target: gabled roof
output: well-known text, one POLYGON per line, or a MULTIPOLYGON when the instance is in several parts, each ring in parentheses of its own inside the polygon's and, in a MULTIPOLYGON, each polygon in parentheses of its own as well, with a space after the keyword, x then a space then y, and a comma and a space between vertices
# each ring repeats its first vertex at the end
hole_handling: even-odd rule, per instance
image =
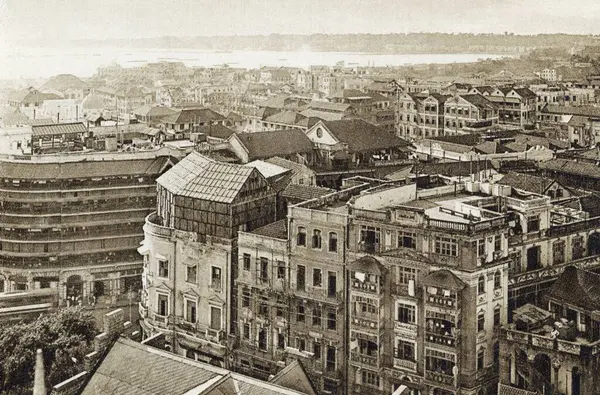
POLYGON ((252 167, 256 168, 267 180, 272 177, 276 177, 284 174, 290 172, 290 170, 274 164, 272 164, 262 160, 255 160, 245 164, 242 166, 252 167))
POLYGON ((473 90, 477 90, 479 93, 483 95, 485 93, 491 94, 492 93, 495 91, 495 88, 489 85, 484 85, 482 86, 476 86, 472 87, 473 90))
POLYGON ((302 115, 295 111, 291 110, 285 110, 269 116, 264 121, 283 124, 290 125, 295 125, 305 118, 307 116, 302 115))
POLYGON ((347 145, 349 153, 365 152, 400 147, 406 147, 410 144, 406 141, 377 126, 360 119, 349 119, 351 120, 327 121, 323 121, 323 124, 338 141, 347 145))
POLYGON ((295 360, 270 379, 269 381, 287 388, 292 388, 308 395, 318 395, 314 385, 310 379, 301 361, 295 360))
POLYGON ((438 93, 431 93, 427 98, 431 97, 433 98, 441 104, 442 104, 447 100, 453 96, 449 95, 445 95, 438 93))
POLYGON ((515 88, 514 91, 522 97, 528 99, 534 99, 538 96, 535 93, 528 88, 515 88))
POLYGON ((539 163, 538 167, 543 170, 554 171, 561 173, 600 178, 600 167, 599 167, 593 163, 583 162, 577 162, 566 159, 555 158, 551 160, 539 163))
POLYGON ((175 124, 187 124, 194 123, 194 124, 211 122, 216 121, 221 121, 225 119, 222 115, 208 108, 192 108, 188 109, 182 109, 175 113, 168 115, 161 119, 162 123, 175 124))
POLYGON ((450 143, 463 145, 468 146, 475 146, 481 142, 481 137, 476 134, 465 134, 467 135, 444 136, 434 137, 430 138, 430 140, 450 143))
POLYGON ((509 172, 498 182, 499 184, 508 185, 514 188, 543 195, 552 184, 556 182, 556 180, 538 176, 513 172, 509 172))
POLYGON ((486 154, 492 154, 501 153, 514 152, 514 150, 506 146, 496 142, 492 141, 487 141, 474 146, 473 149, 474 151, 479 153, 486 154))
POLYGON ((421 283, 426 286, 437 287, 445 289, 454 290, 459 291, 466 287, 466 284, 450 271, 445 269, 444 269, 431 272, 426 276, 422 279, 421 283))
POLYGON ((478 94, 469 94, 465 95, 460 95, 460 97, 477 107, 480 108, 496 108, 496 105, 491 102, 482 95, 478 94))
POLYGON ((574 266, 568 266, 560 275, 556 281, 552 286, 549 293, 549 298, 564 303, 576 306, 586 311, 600 310, 600 275, 574 266))
POLYGON ((303 131, 294 129, 282 130, 253 133, 236 133, 229 138, 236 137, 244 147, 248 154, 249 160, 269 158, 275 156, 286 156, 303 153, 308 153, 313 151, 313 144, 303 131))
POLYGON ((236 132, 221 124, 215 125, 207 125, 199 127, 198 130, 199 132, 209 136, 225 140, 229 138, 229 137, 236 132))
POLYGON ((269 158, 264 161, 274 164, 278 166, 292 170, 293 175, 303 171, 311 171, 308 167, 302 164, 295 162, 280 157, 274 156, 276 157, 269 158))
POLYGON ((113 394, 126 395, 182 395, 188 393, 199 395, 299 395, 304 393, 275 384, 252 378, 211 365, 186 358, 123 338, 119 338, 112 346, 107 354, 100 363, 83 390, 81 395, 113 394), (230 391, 235 388, 235 392, 230 391))
POLYGON ((194 151, 183 159, 157 179, 157 183, 175 195, 225 203, 232 203, 252 174, 261 174, 254 168, 233 164, 217 162, 194 151))

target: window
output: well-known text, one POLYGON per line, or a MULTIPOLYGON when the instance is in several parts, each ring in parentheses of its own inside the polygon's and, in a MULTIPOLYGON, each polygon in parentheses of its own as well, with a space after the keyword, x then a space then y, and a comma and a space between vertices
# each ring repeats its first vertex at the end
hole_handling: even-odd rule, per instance
POLYGON ((221 268, 213 266, 211 266, 211 287, 217 289, 221 289, 221 268))
POLYGON ((405 232, 399 232, 398 239, 398 248, 412 248, 412 249, 416 248, 416 235, 415 233, 405 232))
POLYGON ((379 388, 379 374, 376 372, 372 372, 365 369, 363 369, 362 372, 362 384, 379 388))
POLYGON ((298 291, 305 291, 306 274, 306 270, 304 266, 300 265, 298 265, 297 270, 297 282, 296 286, 298 291))
POLYGON ((500 356, 500 352, 499 343, 500 342, 496 341, 493 346, 493 358, 494 364, 498 364, 499 362, 500 356))
POLYGON ((186 307, 186 318, 185 316, 186 321, 194 324, 196 323, 197 311, 197 305, 195 301, 190 301, 192 300, 185 299, 186 307))
POLYGON ((572 238, 572 259, 575 260, 583 258, 585 249, 584 245, 583 238, 582 236, 576 236, 572 238))
POLYGON ((361 226, 360 241, 362 245, 362 251, 374 253, 375 252, 379 252, 380 238, 380 228, 371 227, 365 226, 361 226))
POLYGON ((395 351, 395 358, 412 361, 416 361, 415 347, 414 343, 402 340, 397 340, 397 347, 395 351))
POLYGON ((158 260, 158 275, 159 277, 168 278, 169 276, 169 265, 167 260, 158 260))
POLYGON ((269 276, 268 275, 269 262, 268 258, 262 257, 260 257, 259 280, 263 282, 269 281, 268 280, 269 276))
POLYGON ((186 282, 196 284, 197 282, 197 265, 193 265, 191 266, 187 266, 186 271, 186 282))
POLYGON ((306 349, 306 340, 302 338, 296 338, 296 345, 297 349, 301 351, 305 351, 306 349))
POLYGON ((303 227, 298 227, 297 240, 297 245, 300 246, 306 246, 306 229, 303 227))
POLYGON ((269 310, 267 302, 267 300, 262 299, 259 304, 259 306, 258 313, 263 316, 265 316, 265 317, 269 315, 269 310))
POLYGON ((221 330, 221 309, 216 307, 211 307, 211 315, 210 328, 214 330, 221 330))
POLYGON ((536 217, 532 217, 528 218, 527 223, 527 232, 529 233, 534 232, 538 232, 540 229, 540 221, 539 216, 534 216, 536 217))
POLYGON ((485 349, 481 348, 480 348, 477 353, 477 370, 482 370, 484 367, 485 349))
POLYGON ((259 350, 263 351, 267 351, 267 332, 264 328, 260 328, 258 334, 258 346, 259 350))
POLYGON ((336 362, 336 351, 335 347, 331 346, 327 346, 326 365, 326 370, 329 371, 333 371, 335 370, 336 362))
POLYGON ((300 302, 297 307, 297 322, 305 322, 305 306, 300 302))
POLYGON ((498 289, 501 288, 502 284, 502 277, 501 272, 502 271, 498 270, 494 273, 494 289, 498 289))
POLYGON ((313 351, 314 357, 316 360, 320 360, 322 355, 321 346, 321 344, 315 341, 313 344, 313 351))
POLYGON ((316 287, 322 287, 322 273, 321 269, 315 269, 317 268, 313 269, 313 286, 316 287))
POLYGON ((411 324, 415 324, 416 320, 416 306, 402 303, 398 303, 397 313, 397 319, 399 322, 411 324))
POLYGON ((277 348, 281 350, 285 349, 285 335, 282 333, 278 333, 277 336, 277 348))
POLYGON ((243 256, 243 270, 249 271, 250 269, 251 263, 251 259, 250 254, 244 253, 243 256))
POLYGON ((479 295, 483 294, 486 292, 485 289, 485 275, 481 275, 478 279, 478 283, 477 290, 479 295))
POLYGON ((477 240, 477 256, 480 257, 485 255, 485 239, 479 239, 481 240, 477 240))
POLYGON ((412 268, 404 267, 399 267, 399 273, 398 280, 400 284, 408 285, 412 279, 413 283, 414 282, 416 277, 416 269, 412 268))
POLYGON ((157 314, 161 316, 165 316, 169 315, 168 299, 168 295, 158 294, 158 309, 157 314))
POLYGON ((286 273, 285 262, 283 261, 277 261, 277 278, 280 279, 285 279, 286 277, 286 273))
POLYGON ((243 338, 247 340, 251 339, 250 338, 250 325, 247 323, 243 325, 243 338))
POLYGON ((501 243, 501 237, 500 235, 496 235, 494 241, 494 251, 500 251, 502 250, 501 243))
POLYGON ((332 330, 337 330, 336 315, 335 311, 329 311, 327 317, 327 329, 332 330))
POLYGON ((501 324, 501 308, 500 306, 496 306, 494 309, 494 314, 493 321, 494 327, 499 327, 501 324))
POLYGON ((457 256, 457 240, 453 238, 444 237, 436 236, 435 241, 435 253, 437 254, 451 256, 457 256))
POLYGON ((337 252, 337 233, 333 232, 329 233, 329 238, 328 251, 331 252, 337 252))
POLYGON ((478 314, 477 323, 477 328, 478 332, 481 332, 485 330, 485 314, 483 311, 478 314))
POLYGON ((315 229, 314 231, 313 229, 312 244, 312 248, 315 249, 321 249, 322 239, 321 235, 321 231, 317 229, 315 229))
POLYGON ((320 307, 314 307, 312 311, 312 325, 315 326, 321 326, 321 324, 322 312, 320 307))
POLYGON ((247 288, 243 288, 242 293, 242 307, 249 307, 250 305, 250 301, 251 297, 250 290, 247 288))

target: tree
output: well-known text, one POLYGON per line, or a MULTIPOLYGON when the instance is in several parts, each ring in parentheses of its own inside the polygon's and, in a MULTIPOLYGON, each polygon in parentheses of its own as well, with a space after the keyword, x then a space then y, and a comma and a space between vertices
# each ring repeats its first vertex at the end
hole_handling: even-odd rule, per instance
POLYGON ((54 313, 43 315, 33 322, 24 322, 10 326, 0 327, 0 386, 6 394, 30 394, 33 383, 36 350, 39 348, 43 350, 47 389, 84 370, 84 356, 93 350, 92 342, 98 331, 93 317, 81 309, 75 307, 60 310, 54 313))

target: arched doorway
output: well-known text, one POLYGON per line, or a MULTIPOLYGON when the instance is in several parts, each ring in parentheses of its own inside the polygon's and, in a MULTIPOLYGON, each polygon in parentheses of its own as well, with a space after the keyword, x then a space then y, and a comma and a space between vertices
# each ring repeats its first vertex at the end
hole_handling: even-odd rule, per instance
POLYGON ((536 389, 542 390, 544 395, 552 395, 552 365, 550 357, 544 353, 536 355, 532 364, 530 364, 531 377, 530 378, 531 382, 538 388, 536 389))
POLYGON ((595 232, 591 234, 590 234, 588 238, 588 254, 591 256, 600 254, 600 234, 599 232, 595 232))
POLYGON ((73 275, 68 278, 66 284, 66 294, 67 300, 72 304, 70 305, 76 304, 80 301, 83 295, 83 281, 79 275, 73 275))

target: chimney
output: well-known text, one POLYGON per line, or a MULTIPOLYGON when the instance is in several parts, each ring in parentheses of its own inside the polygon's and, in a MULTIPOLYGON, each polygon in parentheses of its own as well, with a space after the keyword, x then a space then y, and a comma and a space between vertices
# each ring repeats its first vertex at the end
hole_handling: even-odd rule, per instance
POLYGON ((36 356, 35 371, 34 378, 34 382, 33 395, 46 395, 45 377, 45 373, 43 357, 42 350, 37 348, 36 356))

